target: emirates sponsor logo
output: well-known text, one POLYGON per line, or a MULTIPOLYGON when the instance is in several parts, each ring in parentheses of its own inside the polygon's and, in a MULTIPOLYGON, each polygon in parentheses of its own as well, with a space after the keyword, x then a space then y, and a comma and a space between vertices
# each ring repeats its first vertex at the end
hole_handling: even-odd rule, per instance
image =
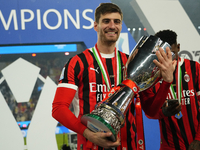
MULTIPOLYGON (((182 95, 181 104, 184 105, 190 105, 191 104, 190 101, 190 97, 194 97, 195 96, 194 89, 190 90, 184 90, 182 91, 182 95)), ((170 92, 167 98, 170 99, 171 99, 170 94, 170 92)))
POLYGON ((97 102, 99 102, 103 100, 106 96, 106 93, 109 92, 106 85, 104 84, 97 84, 94 82, 90 82, 89 84, 90 88, 90 92, 92 93, 96 93, 96 98, 97 102))

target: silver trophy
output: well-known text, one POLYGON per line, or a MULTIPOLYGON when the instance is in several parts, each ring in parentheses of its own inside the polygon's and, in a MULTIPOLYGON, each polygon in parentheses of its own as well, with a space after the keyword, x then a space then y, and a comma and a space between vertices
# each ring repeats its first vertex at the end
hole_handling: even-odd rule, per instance
MULTIPOLYGON (((112 135, 109 140, 116 141, 117 135, 121 127, 123 127, 125 120, 125 116, 134 96, 140 92, 146 90, 154 85, 160 80, 159 73, 160 72, 157 66, 153 62, 154 59, 158 59, 155 53, 161 46, 166 53, 166 47, 171 48, 169 44, 163 41, 159 38, 155 36, 143 36, 136 45, 132 51, 128 59, 123 72, 124 79, 122 83, 118 85, 118 88, 112 92, 113 88, 108 95, 103 101, 98 103, 93 111, 89 114, 83 115, 81 118, 81 122, 94 132, 112 132, 112 135), (128 84, 131 83, 131 87, 130 84, 128 84)), ((172 53, 172 57, 175 57, 174 53, 172 53)))

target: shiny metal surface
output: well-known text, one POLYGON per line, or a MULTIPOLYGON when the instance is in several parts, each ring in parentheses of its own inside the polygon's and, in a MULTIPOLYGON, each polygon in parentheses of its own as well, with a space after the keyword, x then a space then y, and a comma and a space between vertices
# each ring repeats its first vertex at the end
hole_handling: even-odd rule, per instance
MULTIPOLYGON (((169 47, 171 50, 171 46, 168 43, 164 42, 159 38, 155 36, 151 36, 147 37, 148 36, 143 36, 135 47, 131 53, 125 66, 124 72, 124 79, 129 79, 133 81, 137 84, 139 88, 139 92, 140 92, 149 88, 159 81, 160 80, 159 75, 159 71, 158 67, 153 63, 154 58, 155 59, 159 60, 158 59, 155 53, 159 50, 160 47, 162 47, 166 53, 166 47, 169 47)), ((172 55, 173 59, 175 56, 174 52, 172 55)))
MULTIPOLYGON (((159 70, 157 66, 153 62, 154 59, 158 59, 155 53, 159 50, 159 47, 162 47, 166 53, 166 47, 170 47, 168 43, 164 42, 157 37, 153 36, 143 36, 139 41, 131 53, 126 64, 123 72, 124 80, 128 80, 134 83, 134 87, 140 90, 135 93, 140 92, 151 87, 160 80, 159 75, 159 70)), ((95 109, 89 114, 83 115, 80 121, 90 129, 95 132, 103 131, 105 132, 112 131, 111 141, 115 141, 118 132, 123 125, 125 121, 125 116, 134 96, 134 90, 127 86, 122 83, 121 85, 117 85, 121 87, 116 91, 109 97, 103 101, 97 104, 95 109)), ((173 52, 172 56, 175 57, 175 55, 173 52)))
POLYGON ((120 121, 120 125, 123 125, 124 123, 124 118, 125 120, 124 114, 126 114, 126 112, 134 94, 130 88, 126 86, 121 86, 121 88, 115 93, 111 96, 105 101, 101 103, 102 102, 98 103, 99 104, 95 107, 104 107, 110 110, 116 114, 116 118, 120 121))

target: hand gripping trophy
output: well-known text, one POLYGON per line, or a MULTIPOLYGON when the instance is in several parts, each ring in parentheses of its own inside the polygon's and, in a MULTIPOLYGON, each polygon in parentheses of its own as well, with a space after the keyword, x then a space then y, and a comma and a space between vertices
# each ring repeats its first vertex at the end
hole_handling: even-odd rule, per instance
MULTIPOLYGON (((96 105, 95 109, 89 114, 83 115, 80 121, 87 126, 91 130, 95 132, 101 132, 99 131, 108 132, 112 132, 112 137, 111 135, 110 140, 115 141, 118 133, 123 126, 125 121, 125 115, 131 103, 134 102, 133 99, 135 96, 136 100, 135 104, 136 110, 136 127, 140 132, 137 131, 137 139, 139 144, 144 146, 144 141, 143 126, 141 108, 140 101, 138 93, 151 87, 157 83, 160 79, 159 74, 159 69, 153 62, 154 59, 157 59, 156 52, 161 46, 166 53, 166 47, 170 47, 169 43, 163 42, 160 38, 150 35, 152 36, 143 36, 138 42, 135 47, 132 51, 128 59, 123 72, 124 78, 121 84, 116 87, 112 88, 104 99, 96 105), (140 126, 138 126, 137 122, 140 122, 140 126)), ((172 58, 174 55, 172 52, 172 58)))

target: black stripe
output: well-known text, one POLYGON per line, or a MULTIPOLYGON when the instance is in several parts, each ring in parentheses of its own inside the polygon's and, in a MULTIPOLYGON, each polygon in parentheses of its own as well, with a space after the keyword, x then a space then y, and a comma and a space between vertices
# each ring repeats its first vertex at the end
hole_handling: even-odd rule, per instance
POLYGON ((180 148, 179 141, 177 136, 175 127, 172 121, 171 117, 168 117, 169 122, 172 134, 173 138, 174 145, 176 150, 182 150, 180 148))
POLYGON ((121 55, 126 55, 127 60, 129 56, 129 55, 121 53, 120 51, 119 53, 121 65, 121 71, 122 69, 121 74, 121 79, 120 84, 122 82, 123 78, 123 72, 125 68, 125 64, 123 64, 122 58, 123 56, 121 55))
MULTIPOLYGON (((103 148, 99 146, 98 145, 98 150, 103 150, 103 148)), ((105 150, 106 150, 106 149, 105 148, 105 150)))
POLYGON ((188 140, 186 134, 186 133, 183 122, 182 118, 178 119, 177 120, 181 133, 183 139, 185 144, 184 144, 186 148, 187 149, 189 145, 188 140))
POLYGON ((168 145, 169 145, 168 139, 167 136, 166 125, 163 118, 162 120, 161 118, 161 124, 162 128, 163 136, 168 145))
MULTIPOLYGON (((90 107, 89 100, 89 80, 88 73, 88 69, 84 69, 83 76, 82 75, 83 83, 83 91, 84 91, 83 94, 84 100, 84 104, 83 109, 84 107, 83 114, 87 114, 90 113, 90 107), (88 89, 88 90, 84 90, 85 89, 88 89)), ((78 55, 82 62, 83 62, 84 68, 88 68, 89 64, 88 66, 88 60, 86 58, 84 53, 81 53, 78 55)))
POLYGON ((153 93, 156 94, 156 90, 155 85, 152 89, 153 93))
POLYGON ((80 66, 78 62, 77 62, 74 69, 76 72, 74 72, 74 74, 75 84, 78 85, 79 83, 77 76, 79 74, 80 70, 80 66))
POLYGON ((115 83, 114 78, 114 74, 113 70, 112 59, 111 58, 107 58, 106 60, 106 64, 109 76, 111 83, 112 88, 114 85, 114 81, 115 83))
POLYGON ((71 57, 66 65, 65 63, 64 77, 63 81, 62 82, 68 83, 68 77, 67 79, 68 69, 69 63, 71 59, 71 57))

